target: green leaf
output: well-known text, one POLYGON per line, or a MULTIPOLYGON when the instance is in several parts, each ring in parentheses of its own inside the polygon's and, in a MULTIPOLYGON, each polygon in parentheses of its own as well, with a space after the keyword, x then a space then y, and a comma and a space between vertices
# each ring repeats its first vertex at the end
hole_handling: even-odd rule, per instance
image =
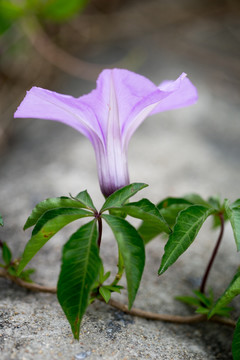
POLYGON ((106 303, 108 303, 111 297, 111 292, 108 288, 104 287, 100 287, 99 292, 103 298, 106 303))
POLYGON ((190 201, 184 198, 179 198, 169 197, 162 200, 162 201, 158 203, 157 207, 160 211, 160 209, 165 209, 173 205, 179 205, 177 204, 186 205, 193 205, 193 202, 190 201))
POLYGON ((88 190, 86 190, 81 192, 76 196, 76 200, 80 202, 83 205, 90 210, 96 210, 96 209, 90 196, 88 192, 86 191, 88 190))
POLYGON ((3 242, 2 245, 2 256, 4 261, 6 265, 9 265, 10 264, 12 259, 12 255, 11 251, 7 245, 6 242, 3 242))
POLYGON ((239 207, 240 207, 240 199, 238 199, 232 203, 231 206, 232 208, 239 207))
POLYGON ((97 240, 98 234, 95 220, 94 220, 82 226, 78 231, 73 234, 63 248, 62 265, 57 287, 57 294, 59 302, 71 326, 73 334, 76 339, 79 339, 80 323, 88 305, 92 288, 97 278, 101 264, 101 260, 99 256, 99 250, 97 244, 97 240))
POLYGON ((31 275, 35 273, 36 270, 32 268, 30 269, 28 269, 24 271, 20 274, 20 278, 27 282, 32 282, 31 278, 30 277, 31 275))
POLYGON ((103 283, 110 277, 111 273, 110 271, 109 271, 105 273, 102 279, 102 283, 103 283))
POLYGON ((23 10, 20 5, 15 2, 7 0, 1 0, 0 3, 0 35, 6 31, 19 17, 23 15, 23 10))
POLYGON ((151 202, 147 199, 143 199, 139 201, 127 204, 122 207, 122 210, 130 216, 140 219, 147 222, 149 225, 156 228, 161 232, 163 231, 169 234, 171 230, 163 217, 160 213, 157 207, 151 202))
POLYGON ((101 210, 101 212, 103 212, 112 208, 116 207, 120 207, 124 205, 129 198, 133 196, 139 191, 148 186, 147 184, 141 183, 134 183, 120 189, 116 191, 107 198, 101 210))
POLYGON ((68 197, 58 197, 56 198, 50 198, 38 203, 27 220, 26 224, 24 226, 24 230, 36 224, 36 223, 42 215, 46 212, 50 210, 61 208, 88 208, 86 205, 79 200, 79 201, 74 200, 68 197))
POLYGON ((223 308, 233 300, 234 298, 235 297, 240 294, 240 269, 235 275, 227 288, 221 296, 217 301, 211 310, 210 315, 209 313, 209 318, 211 318, 214 314, 218 313, 219 309, 223 308))
POLYGON ((209 313, 209 309, 205 307, 201 306, 199 306, 196 310, 195 312, 199 314, 202 314, 207 315, 209 313))
POLYGON ((86 217, 92 216, 92 213, 82 209, 74 208, 60 208, 47 211, 40 217, 36 225, 33 230, 31 239, 29 241, 26 246, 21 260, 19 265, 18 272, 19 275, 20 273, 27 264, 49 239, 52 237, 60 230, 69 223, 81 218, 86 217))
POLYGON ((204 304, 206 308, 208 308, 212 306, 213 302, 213 296, 210 295, 209 297, 204 294, 200 291, 199 290, 195 290, 193 291, 196 296, 199 300, 201 304, 204 304))
POLYGON ((235 240, 237 248, 237 251, 240 251, 240 207, 235 207, 236 202, 231 205, 229 205, 229 201, 227 200, 225 200, 224 205, 227 215, 231 224, 235 240))
MULTIPOLYGON (((168 224, 168 227, 172 227, 175 223, 177 217, 179 213, 180 212, 192 204, 188 201, 184 199, 180 198, 170 198, 172 197, 162 200, 157 206, 157 208, 167 224, 168 224)), ((152 224, 147 222, 148 221, 143 221, 138 230, 139 234, 141 235, 144 240, 145 245, 146 244, 151 240, 163 232, 163 229, 160 229, 159 226, 157 227, 152 226, 152 224)))
POLYGON ((44 16, 52 20, 58 21, 62 21, 66 20, 76 14, 80 11, 87 5, 88 1, 89 0, 49 0, 44 2, 41 11, 42 16, 44 16))
POLYGON ((3 219, 0 213, 0 226, 3 226, 4 224, 3 219))
POLYGON ((129 309, 131 308, 135 299, 140 283, 145 263, 145 253, 144 244, 142 239, 135 228, 124 219, 104 214, 102 216, 111 228, 117 241, 120 252, 122 256, 125 268, 126 273, 128 293, 129 305, 129 309))
POLYGON ((165 246, 165 250, 159 270, 159 275, 164 273, 168 268, 170 266, 175 263, 179 256, 183 254, 192 243, 196 237, 200 229, 208 216, 214 212, 214 209, 200 205, 193 205, 180 212, 177 218, 176 223, 171 234, 170 233, 169 239, 165 246))
POLYGON ((198 306, 200 305, 200 301, 196 297, 190 296, 179 296, 175 297, 175 299, 188 305, 194 306, 198 306))
POLYGON ((237 322, 237 324, 234 333, 233 337, 232 350, 233 360, 240 360, 240 317, 237 322))
POLYGON ((112 285, 107 285, 103 287, 111 291, 112 292, 122 293, 121 292, 121 290, 125 288, 124 287, 119 285, 115 285, 111 286, 112 285))
POLYGON ((211 207, 215 208, 215 210, 219 211, 217 212, 221 211, 222 207, 221 200, 219 196, 212 196, 208 198, 208 203, 209 203, 211 207))
POLYGON ((175 224, 177 216, 178 216, 179 212, 185 209, 191 205, 193 205, 193 203, 183 198, 174 198, 170 197, 161 201, 157 206, 157 207, 162 215, 166 221, 171 227, 175 224))
POLYGON ((211 207, 213 206, 206 201, 199 195, 194 193, 190 193, 192 194, 188 194, 184 196, 184 199, 190 202, 194 205, 202 205, 207 207, 211 207))
POLYGON ((171 230, 163 217, 155 205, 147 199, 143 199, 139 201, 127 204, 122 207, 123 212, 130 216, 143 220, 143 222, 138 230, 139 234, 141 235, 144 240, 145 244, 152 239, 151 235, 154 233, 158 234, 164 232, 169 234, 171 230))

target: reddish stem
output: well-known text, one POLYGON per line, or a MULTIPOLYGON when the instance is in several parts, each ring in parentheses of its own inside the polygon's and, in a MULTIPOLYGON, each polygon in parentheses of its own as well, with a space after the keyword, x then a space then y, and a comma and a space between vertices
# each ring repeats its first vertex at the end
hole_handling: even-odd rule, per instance
POLYGON ((98 247, 100 248, 102 236, 102 219, 100 214, 97 214, 96 219, 97 217, 98 225, 98 239, 97 244, 98 242, 98 247))
POLYGON ((221 223, 220 233, 219 234, 218 239, 214 248, 212 255, 210 259, 207 267, 204 274, 200 288, 200 292, 205 293, 205 288, 208 277, 214 261, 217 253, 223 236, 224 228, 224 218, 223 213, 219 213, 218 215, 221 223))

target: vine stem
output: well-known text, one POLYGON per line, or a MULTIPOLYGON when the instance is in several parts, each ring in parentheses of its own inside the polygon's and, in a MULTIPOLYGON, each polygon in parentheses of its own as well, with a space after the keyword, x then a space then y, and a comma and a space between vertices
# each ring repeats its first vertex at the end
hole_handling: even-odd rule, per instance
POLYGON ((100 215, 99 215, 95 218, 97 218, 98 224, 98 240, 97 242, 99 249, 101 245, 102 233, 102 219, 100 215))
MULTIPOLYGON (((236 323, 234 320, 217 316, 213 316, 209 321, 206 315, 201 314, 186 316, 175 315, 161 314, 150 312, 135 308, 130 309, 124 304, 112 299, 111 298, 107 304, 111 306, 132 316, 136 316, 150 320, 154 320, 173 323, 184 324, 189 324, 202 322, 207 321, 218 323, 232 327, 236 327, 236 323)), ((0 277, 8 279, 15 283, 21 287, 25 288, 32 291, 39 292, 50 293, 55 294, 58 290, 54 287, 48 287, 34 283, 25 282, 25 281, 17 277, 10 275, 5 268, 0 268, 0 277)), ((100 301, 105 302, 103 299, 99 299, 100 301)))
POLYGON ((220 232, 215 246, 213 252, 206 269, 201 283, 199 291, 200 290, 204 295, 205 291, 206 283, 211 269, 216 256, 222 239, 224 231, 224 218, 223 213, 220 213, 218 214, 221 224, 220 232))
POLYGON ((118 271, 113 281, 110 286, 114 286, 118 284, 118 283, 121 279, 124 272, 124 265, 122 256, 120 251, 118 248, 118 271))

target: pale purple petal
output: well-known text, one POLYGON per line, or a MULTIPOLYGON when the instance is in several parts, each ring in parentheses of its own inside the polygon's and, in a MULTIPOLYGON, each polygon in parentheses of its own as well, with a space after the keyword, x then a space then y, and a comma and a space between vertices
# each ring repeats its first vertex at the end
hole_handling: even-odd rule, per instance
POLYGON ((59 94, 54 92, 37 87, 33 87, 30 91, 28 91, 24 99, 13 116, 16 118, 34 118, 58 121, 70 126, 77 130, 87 137, 93 143, 93 137, 97 136, 102 140, 102 136, 101 129, 99 128, 97 120, 93 111, 87 104, 82 103, 77 99, 71 96, 59 94))
POLYGON ((162 101, 151 113, 151 115, 156 113, 180 108, 188 106, 193 104, 197 102, 198 96, 197 91, 194 85, 190 81, 184 72, 176 81, 165 81, 159 85, 159 89, 167 92, 171 91, 171 94, 162 101))
POLYGON ((197 90, 187 78, 185 72, 175 81, 166 81, 159 86, 153 93, 150 93, 136 104, 133 108, 125 125, 123 129, 123 134, 124 146, 127 148, 129 140, 133 134, 147 116, 160 112, 167 110, 175 109, 193 104, 197 101, 197 90))

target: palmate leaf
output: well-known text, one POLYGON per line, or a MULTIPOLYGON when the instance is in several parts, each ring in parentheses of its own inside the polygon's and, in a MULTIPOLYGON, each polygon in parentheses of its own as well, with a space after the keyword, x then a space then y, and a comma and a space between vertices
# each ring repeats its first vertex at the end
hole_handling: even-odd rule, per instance
POLYGON ((62 265, 57 287, 57 294, 59 302, 71 326, 73 334, 76 339, 79 339, 80 324, 89 302, 91 291, 98 275, 101 264, 101 260, 99 256, 99 250, 97 244, 97 236, 98 236, 95 219, 94 220, 82 226, 78 231, 73 234, 63 248, 62 265))
POLYGON ((205 206, 199 205, 193 205, 180 212, 177 218, 176 223, 171 234, 170 233, 169 239, 165 246, 164 251, 165 251, 162 260, 159 270, 159 275, 164 273, 167 269, 170 266, 183 254, 192 243, 196 237, 201 227, 209 215, 213 213, 215 210, 211 208, 205 206))
MULTIPOLYGON (((160 213, 163 218, 168 225, 169 228, 173 226, 175 224, 178 213, 192 204, 188 201, 182 198, 174 198, 170 197, 163 200, 156 206, 160 213)), ((165 231, 163 227, 155 226, 147 221, 143 221, 138 230, 138 231, 144 240, 145 245, 146 244, 158 235, 165 231)))
POLYGON ((171 227, 175 224, 177 216, 178 216, 179 212, 185 209, 191 205, 193 205, 193 203, 188 200, 184 198, 176 198, 170 197, 163 200, 159 203, 158 203, 157 207, 162 215, 166 221, 171 227))
POLYGON ((101 210, 101 212, 103 212, 112 208, 119 207, 123 206, 127 201, 130 197, 134 196, 137 192, 148 186, 147 184, 141 183, 134 183, 129 185, 128 185, 116 191, 107 198, 101 210))
POLYGON ((209 313, 209 318, 211 318, 214 314, 218 313, 219 309, 226 307, 234 298, 235 297, 240 294, 240 269, 235 275, 227 288, 217 301, 211 310, 210 315, 209 313))
MULTIPOLYGON (((85 203, 80 201, 80 199, 77 201, 71 198, 67 197, 59 197, 55 198, 49 198, 37 204, 33 210, 31 214, 27 220, 24 226, 24 230, 36 224, 36 223, 43 214, 47 211, 60 208, 84 208, 88 209, 88 207, 85 203)), ((79 193, 77 197, 80 195, 79 193)))
POLYGON ((157 233, 164 232, 168 234, 172 231, 171 230, 167 223, 155 205, 147 199, 143 199, 139 201, 127 204, 122 207, 122 211, 128 215, 139 219, 143 220, 145 226, 141 225, 138 231, 146 243, 148 242, 149 236, 151 233, 151 229, 157 233))
POLYGON ((230 205, 230 204, 228 200, 225 200, 224 205, 226 212, 227 215, 231 224, 237 248, 237 251, 240 251, 240 206, 238 206, 238 201, 230 205))
POLYGON ((142 239, 135 228, 124 219, 105 214, 101 216, 108 224, 111 228, 117 241, 120 252, 122 256, 126 273, 129 305, 129 309, 131 308, 135 299, 140 283, 145 263, 145 253, 144 244, 142 239))
POLYGON ((240 360, 240 317, 237 322, 237 324, 234 333, 232 346, 232 350, 233 360, 240 360))
POLYGON ((26 246, 21 260, 19 265, 18 272, 19 275, 20 273, 27 264, 49 239, 52 237, 60 230, 69 223, 81 218, 86 217, 93 216, 93 214, 86 210, 78 208, 60 208, 47 211, 40 217, 35 226, 33 230, 31 239, 29 241, 26 246))

